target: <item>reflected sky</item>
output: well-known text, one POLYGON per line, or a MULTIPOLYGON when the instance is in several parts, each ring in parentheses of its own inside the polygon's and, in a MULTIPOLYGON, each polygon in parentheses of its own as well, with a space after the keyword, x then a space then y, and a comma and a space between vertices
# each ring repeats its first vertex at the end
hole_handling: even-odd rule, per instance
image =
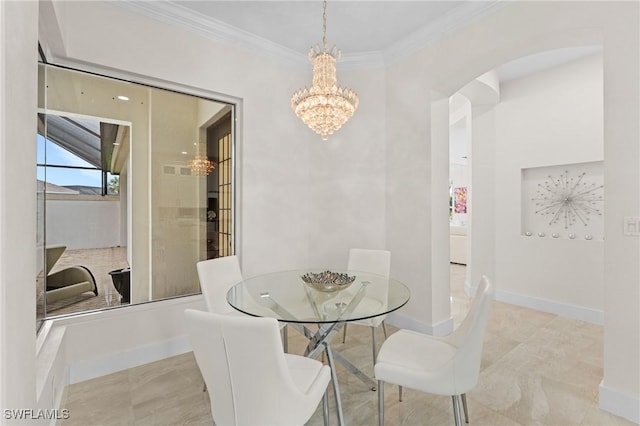
MULTIPOLYGON (((42 167, 37 167, 37 179, 60 186, 73 185, 79 185, 97 187, 101 187, 101 170, 92 170, 70 169, 50 167, 46 168, 42 167)), ((39 135, 37 135, 37 160, 38 164, 45 164, 45 160, 48 165, 68 166, 87 167, 95 167, 63 148, 39 135)))

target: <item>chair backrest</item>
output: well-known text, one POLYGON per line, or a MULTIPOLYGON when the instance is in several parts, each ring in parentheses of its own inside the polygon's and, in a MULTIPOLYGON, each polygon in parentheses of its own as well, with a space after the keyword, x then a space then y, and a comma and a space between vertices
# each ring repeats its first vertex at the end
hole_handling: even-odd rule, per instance
POLYGON ((483 276, 478 286, 467 316, 456 330, 443 339, 458 348, 454 361, 455 388, 459 394, 465 393, 476 385, 479 375, 484 337, 488 315, 494 295, 494 288, 487 277, 483 276))
MULTIPOLYGON (((347 269, 350 271, 362 271, 380 275, 389 278, 390 272, 391 252, 386 250, 364 249, 351 248, 349 252, 348 265, 347 269)), ((376 300, 381 304, 386 305, 388 300, 388 292, 385 286, 380 286, 378 292, 369 289, 368 296, 376 300)), ((387 317, 384 315, 365 320, 360 322, 361 324, 365 323, 377 327, 387 317)))
POLYGON ((209 312, 225 313, 233 310, 226 301, 226 294, 231 287, 243 279, 237 256, 236 255, 204 260, 197 263, 197 270, 200 283, 206 306, 209 312))
POLYGON ((353 271, 359 271, 368 272, 384 276, 389 278, 390 272, 391 253, 386 250, 360 249, 352 248, 349 252, 348 264, 347 269, 353 271))
MULTIPOLYGON (((296 411, 309 404, 304 402, 305 395, 297 388, 291 376, 284 353, 277 322, 274 318, 227 315, 188 309, 184 313, 196 360, 203 376, 210 396, 213 419, 217 425, 268 425, 302 423, 307 420, 299 420, 296 411)), ((316 402, 308 415, 314 414, 316 402)))

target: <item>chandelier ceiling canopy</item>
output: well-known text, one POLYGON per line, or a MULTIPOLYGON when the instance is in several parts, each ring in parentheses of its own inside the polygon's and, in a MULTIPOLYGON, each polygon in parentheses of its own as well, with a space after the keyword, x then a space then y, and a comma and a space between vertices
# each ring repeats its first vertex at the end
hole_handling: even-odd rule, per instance
POLYGON ((309 58, 313 65, 313 74, 312 87, 302 89, 293 94, 291 101, 292 108, 298 117, 310 128, 325 140, 342 126, 353 114, 357 108, 359 102, 357 94, 350 89, 338 86, 336 74, 336 63, 340 56, 340 50, 334 45, 330 50, 326 41, 326 0, 323 0, 323 30, 322 45, 317 45, 310 50, 309 58))

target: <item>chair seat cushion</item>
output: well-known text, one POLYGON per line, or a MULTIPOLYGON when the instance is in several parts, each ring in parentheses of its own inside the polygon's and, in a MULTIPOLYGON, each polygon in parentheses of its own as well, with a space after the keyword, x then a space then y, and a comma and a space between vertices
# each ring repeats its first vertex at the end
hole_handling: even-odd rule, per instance
POLYGON ((384 343, 378 355, 375 367, 375 375, 376 379, 429 393, 445 395, 452 395, 451 390, 454 385, 446 364, 451 362, 456 352, 456 348, 450 344, 438 338, 409 330, 400 330, 389 337, 384 343))
POLYGON ((88 281, 84 281, 78 283, 60 287, 59 288, 51 287, 47 287, 46 295, 46 299, 47 303, 52 303, 60 300, 78 295, 87 292, 94 290, 94 285, 88 281))
POLYGON ((298 355, 290 354, 285 353, 285 359, 295 385, 302 393, 307 393, 315 382, 319 379, 329 381, 330 370, 322 368, 324 365, 319 361, 298 355))

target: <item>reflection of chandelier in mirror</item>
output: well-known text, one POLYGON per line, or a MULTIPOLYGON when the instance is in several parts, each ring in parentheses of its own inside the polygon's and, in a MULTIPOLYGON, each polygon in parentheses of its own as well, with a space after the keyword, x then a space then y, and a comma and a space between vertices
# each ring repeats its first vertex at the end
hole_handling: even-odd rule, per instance
POLYGON ((357 94, 348 88, 343 88, 337 85, 336 70, 336 62, 340 55, 340 51, 334 46, 329 50, 326 40, 326 0, 323 0, 323 31, 322 46, 317 45, 309 51, 309 58, 313 65, 313 77, 311 89, 304 88, 298 91, 291 97, 291 105, 297 116, 324 140, 340 128, 353 114, 357 108, 359 102, 357 94))
POLYGON ((202 154, 198 153, 193 160, 189 161, 189 166, 192 172, 197 175, 204 176, 208 175, 215 169, 216 165, 213 161, 209 160, 207 156, 202 154))

